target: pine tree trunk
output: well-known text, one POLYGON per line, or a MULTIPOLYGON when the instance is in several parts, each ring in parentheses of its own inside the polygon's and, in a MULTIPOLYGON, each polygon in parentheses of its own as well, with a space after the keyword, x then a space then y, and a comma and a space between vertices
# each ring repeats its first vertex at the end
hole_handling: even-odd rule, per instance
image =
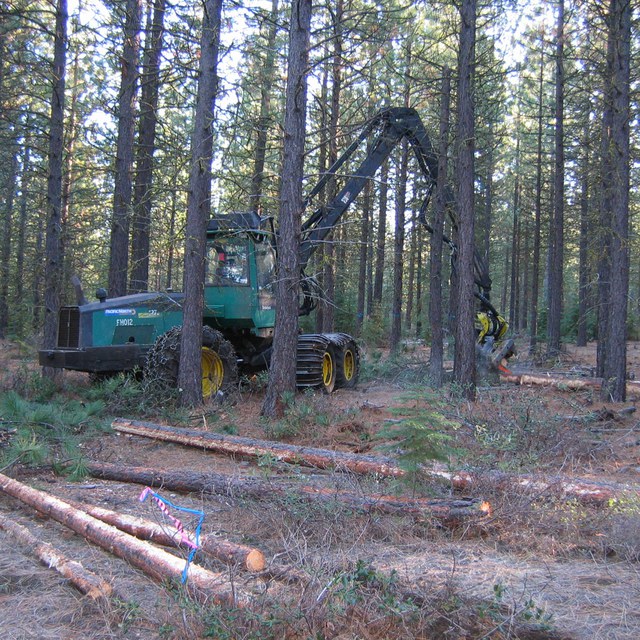
POLYGON ((450 123, 451 70, 445 66, 443 70, 440 111, 438 168, 438 172, 434 210, 433 232, 430 243, 429 300, 429 319, 431 335, 430 374, 434 386, 438 388, 442 386, 443 376, 444 342, 443 319, 443 283, 442 270, 443 234, 448 166, 448 143, 450 123))
POLYGON ((510 286, 509 321, 510 326, 517 331, 520 323, 519 310, 519 288, 520 266, 519 255, 520 213, 520 178, 519 174, 520 170, 520 117, 516 117, 516 146, 515 173, 513 197, 513 219, 511 245, 511 254, 512 258, 511 263, 510 286))
POLYGON ((538 317, 538 309, 540 277, 541 231, 542 190, 543 112, 544 82, 544 54, 541 49, 538 85, 538 103, 536 149, 536 179, 535 194, 534 235, 531 296, 530 315, 530 337, 529 352, 531 356, 535 353, 537 345, 538 317))
MULTIPOLYGON (((80 90, 79 82, 80 70, 80 56, 77 50, 72 63, 72 83, 70 93, 70 102, 68 110, 69 115, 66 127, 66 144, 64 152, 61 210, 60 260, 62 265, 61 278, 61 288, 64 289, 64 283, 69 282, 72 276, 70 261, 67 257, 67 252, 73 239, 71 233, 69 220, 71 216, 76 177, 75 172, 77 161, 75 152, 78 140, 81 136, 81 132, 78 126, 78 101, 80 90)), ((72 38, 77 34, 73 33, 72 38)))
MULTIPOLYGON (((328 61, 330 57, 328 43, 326 43, 324 48, 325 62, 323 66, 320 105, 320 129, 322 133, 322 137, 318 153, 318 172, 321 177, 325 174, 327 168, 328 146, 328 112, 325 106, 328 101, 328 87, 329 65, 328 61)), ((316 279, 320 290, 324 292, 324 243, 321 243, 316 250, 314 257, 316 279)), ((315 331, 320 334, 323 330, 324 322, 324 311, 325 305, 324 300, 319 300, 316 310, 315 319, 315 331)), ((321 206, 325 206, 327 201, 326 194, 326 186, 323 186, 318 195, 321 206)))
MULTIPOLYGON (((43 348, 53 348, 57 343, 58 313, 60 302, 62 263, 60 238, 61 230, 63 147, 65 86, 65 76, 68 14, 67 9, 67 0, 58 0, 56 7, 56 25, 54 45, 53 77, 54 81, 51 102, 50 131, 48 156, 47 219, 45 249, 45 279, 44 302, 45 313, 44 322, 43 348)), ((58 370, 48 367, 43 367, 43 376, 55 378, 58 370)))
MULTIPOLYGON (((30 118, 27 116, 24 129, 24 139, 22 163, 23 168, 21 190, 20 210, 16 248, 16 271, 20 274, 24 272, 25 244, 26 232, 28 213, 28 197, 31 187, 30 157, 32 140, 30 126, 30 118)), ((25 282, 23 278, 18 278, 16 284, 16 300, 25 308, 24 288, 25 282)))
POLYGON ((553 218, 550 232, 549 281, 549 302, 547 336, 548 340, 547 349, 548 356, 555 357, 560 353, 561 345, 561 325, 563 302, 564 237, 564 198, 565 194, 564 181, 565 166, 564 155, 564 92, 564 0, 560 0, 558 6, 556 49, 555 110, 555 158, 553 218))
POLYGON ((374 303, 381 307, 383 291, 385 262, 385 252, 387 225, 388 190, 389 172, 389 164, 386 160, 381 167, 380 181, 379 210, 377 230, 376 253, 374 285, 373 297, 374 303))
POLYGON ((601 182, 600 187, 601 193, 599 223, 598 272, 598 292, 597 321, 598 335, 596 367, 596 376, 603 377, 605 373, 605 364, 607 359, 610 313, 611 261, 611 219, 613 215, 612 206, 613 173, 610 151, 613 120, 613 75, 608 71, 613 68, 614 52, 616 44, 614 31, 609 24, 607 46, 607 61, 604 82, 601 145, 601 182))
POLYGON ((364 187, 363 194, 363 205, 360 236, 359 259, 358 291, 357 298, 356 335, 360 335, 365 312, 366 288, 369 246, 369 235, 371 211, 371 196, 372 186, 371 181, 367 181, 364 187))
POLYGON ((112 220, 111 227, 110 252, 108 287, 110 297, 126 295, 128 262, 132 185, 132 175, 135 131, 135 108, 137 88, 141 14, 141 0, 127 0, 123 50, 121 58, 122 67, 120 92, 118 106, 118 127, 112 220))
POLYGON ((3 214, 2 242, 0 248, 0 338, 5 338, 9 324, 9 290, 12 237, 13 227, 12 223, 18 168, 18 157, 19 147, 15 138, 12 145, 11 159, 3 195, 4 199, 3 214))
POLYGON ((609 11, 610 27, 615 44, 612 68, 608 70, 613 79, 611 145, 610 149, 612 174, 611 205, 612 209, 611 230, 611 265, 610 314, 604 375, 603 396, 617 402, 625 401, 626 395, 626 338, 627 302, 629 287, 629 197, 630 175, 630 131, 629 126, 630 112, 631 5, 628 0, 610 0, 609 11))
POLYGON ((489 143, 487 151, 487 170, 485 178, 485 190, 484 213, 481 232, 482 242, 482 255, 488 268, 491 255, 491 230, 493 206, 493 189, 495 166, 495 127, 494 122, 491 122, 489 132, 489 143))
POLYGON ((407 140, 403 139, 401 146, 401 155, 398 172, 395 205, 395 225, 393 271, 393 284, 391 318, 391 329, 389 341, 389 346, 392 351, 396 351, 399 347, 401 339, 402 323, 403 282, 405 225, 406 188, 409 152, 407 140))
POLYGON ((217 73, 220 37, 222 0, 204 0, 204 12, 201 41, 198 93, 193 137, 187 213, 184 266, 184 288, 183 325, 180 354, 178 385, 182 392, 181 399, 182 406, 196 406, 202 402, 201 351, 205 265, 206 228, 210 214, 211 166, 212 162, 214 110, 218 91, 218 78, 217 73))
POLYGON ((153 174, 158 102, 160 83, 160 58, 163 46, 165 0, 155 0, 152 17, 147 18, 147 29, 148 37, 145 43, 141 84, 140 119, 138 133, 137 160, 133 205, 132 246, 132 266, 129 290, 134 293, 148 290, 149 280, 149 261, 153 174))
POLYGON ((417 213, 414 208, 412 211, 410 230, 409 268, 408 271, 407 294, 405 313, 405 322, 407 333, 411 330, 413 319, 415 289, 416 265, 418 248, 417 243, 417 213))
POLYGON ((454 380, 459 384, 466 399, 474 400, 476 391, 474 311, 474 172, 475 133, 473 93, 473 68, 475 57, 476 19, 476 0, 462 0, 460 7, 461 22, 458 89, 458 125, 457 134, 458 156, 457 170, 459 223, 458 250, 458 279, 455 336, 454 380))
MULTIPOLYGON (((338 150, 339 124, 341 112, 342 76, 344 62, 343 57, 343 21, 344 5, 343 0, 337 0, 335 11, 332 18, 332 33, 333 47, 331 71, 331 103, 328 127, 328 163, 331 167, 338 157, 338 150)), ((339 237, 339 229, 335 228, 328 235, 324 250, 324 267, 323 280, 326 297, 322 315, 322 332, 333 332, 335 325, 335 307, 336 289, 335 266, 338 261, 335 244, 339 237)), ((332 202, 337 193, 336 179, 331 179, 328 184, 327 191, 327 201, 332 202)))
POLYGON ((418 224, 416 230, 417 251, 416 260, 417 258, 416 271, 416 308, 415 312, 416 324, 415 336, 418 341, 423 337, 423 299, 423 266, 424 254, 423 250, 424 242, 422 225, 418 224))
POLYGON ((307 82, 309 55, 310 29, 312 6, 311 0, 293 0, 289 44, 285 118, 281 197, 279 225, 278 280, 277 292, 276 323, 269 381, 262 409, 264 415, 272 417, 281 416, 284 410, 284 394, 295 392, 296 380, 296 360, 298 325, 298 306, 300 267, 299 253, 301 230, 301 215, 303 207, 302 186, 306 131, 307 82))
POLYGON ((254 165, 251 183, 250 204, 251 210, 258 212, 261 207, 268 134, 269 127, 271 123, 271 98, 272 86, 275 75, 276 39, 277 34, 278 0, 272 0, 272 5, 268 23, 268 31, 264 61, 259 71, 260 94, 260 110, 255 127, 256 131, 256 140, 254 154, 254 165))
MULTIPOLYGON (((589 270, 588 253, 590 229, 589 218, 589 137, 587 133, 582 145, 584 152, 582 166, 580 205, 580 227, 579 250, 579 278, 578 301, 578 317, 576 345, 582 347, 587 346, 587 331, 589 288, 589 270)), ((588 122, 584 131, 588 131, 588 122)))

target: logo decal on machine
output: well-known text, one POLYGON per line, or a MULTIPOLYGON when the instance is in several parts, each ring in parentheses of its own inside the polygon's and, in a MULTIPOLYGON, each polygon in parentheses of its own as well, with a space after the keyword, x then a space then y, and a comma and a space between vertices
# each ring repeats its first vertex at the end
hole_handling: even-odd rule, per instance
POLYGON ((105 315, 126 316, 136 316, 136 309, 107 309, 104 311, 105 315))

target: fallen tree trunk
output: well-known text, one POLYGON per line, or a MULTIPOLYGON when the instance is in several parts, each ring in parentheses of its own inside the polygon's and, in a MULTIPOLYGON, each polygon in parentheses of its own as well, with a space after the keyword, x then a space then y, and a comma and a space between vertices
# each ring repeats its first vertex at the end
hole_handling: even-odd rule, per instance
MULTIPOLYGON (((577 378, 554 376, 521 374, 523 375, 500 375, 500 381, 508 383, 512 383, 525 386, 528 385, 549 386, 560 389, 573 390, 579 390, 591 388, 599 390, 602 388, 602 380, 597 378, 577 378)), ((627 381, 626 388, 628 394, 636 394, 640 393, 640 383, 633 381, 627 381)))
POLYGON ((477 490, 481 488, 491 487, 495 491, 511 492, 518 490, 529 493, 535 493, 542 496, 552 496, 567 499, 573 499, 586 504, 605 505, 623 498, 627 496, 640 497, 640 487, 615 483, 611 483, 582 478, 573 478, 565 476, 554 475, 544 476, 540 474, 511 474, 497 471, 481 472, 459 472, 455 473, 434 470, 429 473, 438 475, 443 479, 449 481, 453 487, 459 490, 477 490))
POLYGON ((360 474, 378 474, 383 476, 400 477, 405 473, 398 465, 396 460, 390 458, 293 445, 263 440, 226 435, 199 430, 173 427, 146 422, 117 418, 112 423, 112 427, 119 432, 172 442, 225 454, 254 458, 268 456, 279 461, 322 469, 346 470, 360 474))
MULTIPOLYGON (((25 485, 0 473, 0 490, 30 506, 64 525, 113 554, 125 560, 157 580, 180 579, 185 566, 185 561, 115 528, 73 507, 67 503, 53 496, 25 485)), ((195 595, 202 593, 213 598, 216 602, 227 604, 234 603, 237 592, 233 592, 227 587, 225 575, 212 573, 193 563, 189 566, 187 588, 195 595)))
MULTIPOLYGON (((347 469, 352 472, 394 477, 402 477, 405 473, 392 458, 371 456, 314 448, 299 447, 280 443, 227 436, 195 430, 186 430, 140 422, 117 419, 112 423, 116 430, 207 449, 223 453, 241 453, 245 455, 269 455, 284 461, 322 468, 347 469), (253 448, 247 443, 255 443, 253 448)), ((602 504, 625 494, 629 490, 623 486, 599 483, 586 479, 574 479, 560 476, 546 477, 527 475, 504 474, 499 472, 473 473, 462 471, 454 472, 423 466, 419 471, 427 477, 445 480, 456 490, 463 491, 490 485, 494 490, 507 491, 517 488, 527 491, 534 491, 597 504, 602 504)), ((256 484, 254 480, 244 480, 234 479, 235 487, 227 487, 228 477, 211 474, 204 482, 209 482, 216 487, 211 493, 221 493, 237 491, 245 492, 258 498, 266 497, 273 492, 273 486, 256 484)), ((353 502, 346 493, 343 500, 355 506, 364 506, 365 500, 359 495, 353 502)), ((385 500, 377 502, 376 508, 381 511, 394 508, 385 500)), ((177 491, 183 478, 172 478, 178 483, 171 487, 177 491)), ((196 487, 183 489, 187 491, 201 490, 196 487)), ((505 378, 521 378, 524 376, 501 376, 505 378)))
POLYGON ((484 517, 490 512, 490 504, 475 498, 452 498, 438 499, 422 498, 410 500, 393 496, 373 495, 362 495, 334 489, 324 489, 280 483, 276 484, 255 478, 241 478, 212 473, 204 474, 186 471, 161 471, 139 467, 128 467, 105 463, 87 463, 87 471, 94 477, 109 480, 121 481, 185 492, 201 492, 228 496, 249 497, 260 500, 289 497, 295 495, 317 502, 339 503, 360 511, 407 515, 411 515, 420 520, 433 517, 448 525, 454 526, 462 521, 470 521, 484 517))
POLYGON ((0 514, 0 527, 15 538, 20 544, 39 559, 46 566, 54 569, 82 593, 93 599, 107 599, 112 593, 112 586, 101 578, 85 568, 81 563, 70 559, 50 544, 39 539, 25 527, 19 524, 5 516, 0 514))
MULTIPOLYGON (((120 513, 97 506, 69 501, 71 505, 100 520, 140 539, 152 541, 164 546, 181 547, 180 533, 176 530, 171 534, 170 528, 143 518, 120 513)), ((257 549, 247 546, 216 538, 210 535, 205 535, 200 538, 199 550, 227 564, 243 567, 249 571, 254 572, 263 571, 266 565, 264 554, 257 549)))

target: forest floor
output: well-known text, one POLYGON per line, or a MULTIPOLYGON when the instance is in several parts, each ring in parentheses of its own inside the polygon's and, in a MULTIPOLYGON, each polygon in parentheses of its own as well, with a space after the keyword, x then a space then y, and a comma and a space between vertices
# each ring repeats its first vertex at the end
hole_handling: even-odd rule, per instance
MULTIPOLYGON (((268 423, 260 417, 263 389, 258 380, 248 384, 231 400, 192 416, 130 400, 114 387, 104 387, 106 425, 117 416, 355 453, 388 455, 394 429, 413 428, 423 435, 411 445, 419 455, 428 445, 447 450, 451 470, 474 470, 482 480, 459 492, 417 471, 400 480, 315 469, 279 462, 274 458, 240 459, 105 429, 93 432, 78 445, 84 459, 130 467, 224 473, 232 479, 250 477, 270 483, 401 496, 478 497, 492 504, 491 515, 447 526, 428 514, 363 512, 336 502, 305 501, 296 494, 259 499, 236 494, 178 493, 158 487, 159 494, 174 504, 204 511, 203 533, 258 548, 265 554, 269 568, 296 570, 306 576, 302 584, 246 573, 197 552, 195 560, 250 597, 247 607, 223 607, 190 598, 179 585, 160 584, 61 525, 6 495, 0 495, 0 514, 19 523, 112 584, 115 593, 107 601, 93 601, 77 592, 58 574, 39 563, 25 546, 0 529, 0 634, 4 640, 45 639, 343 638, 497 638, 637 639, 640 633, 640 419, 634 410, 639 398, 630 395, 624 404, 601 403, 597 390, 490 383, 480 385, 476 403, 463 402, 450 387, 436 393, 423 383, 428 353, 417 345, 394 362, 377 353, 365 354, 362 380, 355 389, 297 395, 284 420, 268 423), (618 499, 596 504, 548 491, 528 492, 514 482, 496 483, 491 469, 515 480, 525 473, 540 478, 584 479, 619 488, 618 499), (424 426, 448 437, 444 442, 424 426)), ((141 485, 83 477, 77 480, 55 473, 49 464, 28 465, 21 461, 3 463, 2 473, 51 494, 162 522, 162 513, 152 501, 140 502, 141 485)), ((33 399, 37 394, 37 368, 28 348, 11 343, 0 342, 0 399, 14 391, 33 399)), ((514 372, 541 372, 578 378, 591 372, 595 362, 595 345, 580 349, 569 346, 558 361, 537 364, 522 357, 511 362, 514 372)), ((67 374, 57 398, 72 397, 88 403, 89 381, 83 374, 67 374)), ((13 421, 0 403, 0 432, 5 453, 11 448, 13 421)), ((628 362, 629 375, 640 374, 640 344, 629 343, 628 362)), ((195 525, 189 514, 182 516, 186 530, 195 525)))

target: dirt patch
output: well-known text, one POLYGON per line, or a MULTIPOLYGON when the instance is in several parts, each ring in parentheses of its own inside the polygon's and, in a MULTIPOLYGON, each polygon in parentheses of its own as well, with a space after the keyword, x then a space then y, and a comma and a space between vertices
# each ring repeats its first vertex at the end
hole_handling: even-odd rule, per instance
MULTIPOLYGON (((429 518, 356 511, 339 503, 319 504, 299 500, 295 495, 258 501, 239 495, 182 494, 159 488, 160 494, 177 505, 205 512, 202 533, 261 548, 273 569, 288 567, 306 575, 305 585, 246 575, 198 552, 196 561, 254 596, 251 612, 227 611, 188 599, 180 587, 160 584, 47 518, 5 496, 0 496, 0 510, 111 582, 116 594, 108 603, 90 602, 0 531, 0 627, 5 638, 306 638, 438 638, 556 638, 631 639, 640 636, 640 579, 640 506, 635 493, 624 494, 616 504, 596 506, 539 494, 497 489, 489 480, 459 495, 449 485, 417 476, 409 483, 382 477, 370 478, 279 463, 273 459, 239 459, 135 436, 106 433, 82 443, 82 455, 88 460, 167 470, 214 472, 236 477, 354 492, 444 497, 480 496, 493 504, 493 514, 479 525, 448 528, 429 518)), ((438 393, 396 378, 362 383, 355 390, 299 396, 286 420, 274 425, 260 419, 261 391, 249 390, 205 415, 192 416, 189 426, 254 438, 279 438, 285 442, 358 453, 381 454, 380 444, 393 444, 376 436, 390 427, 413 420, 451 436, 454 469, 578 477, 639 489, 640 429, 632 398, 623 405, 602 404, 596 392, 486 384, 479 389, 478 401, 471 406, 447 392, 438 393)), ((17 465, 6 470, 12 477, 56 495, 164 522, 156 505, 139 502, 139 485, 84 478, 76 483, 47 469, 17 465)), ((5 389, 17 387, 34 365, 20 349, 5 342, 0 347, 5 389)), ((572 348, 547 371, 583 376, 595 362, 595 345, 580 349, 572 348)), ((640 367, 640 348, 629 345, 629 371, 640 367)), ((67 389, 81 395, 87 379, 76 374, 67 389)), ((421 362, 422 353, 406 363, 404 375, 421 362)), ((515 366, 528 369, 535 365, 522 359, 515 366)), ((157 415, 154 419, 168 424, 167 416, 157 415)))

